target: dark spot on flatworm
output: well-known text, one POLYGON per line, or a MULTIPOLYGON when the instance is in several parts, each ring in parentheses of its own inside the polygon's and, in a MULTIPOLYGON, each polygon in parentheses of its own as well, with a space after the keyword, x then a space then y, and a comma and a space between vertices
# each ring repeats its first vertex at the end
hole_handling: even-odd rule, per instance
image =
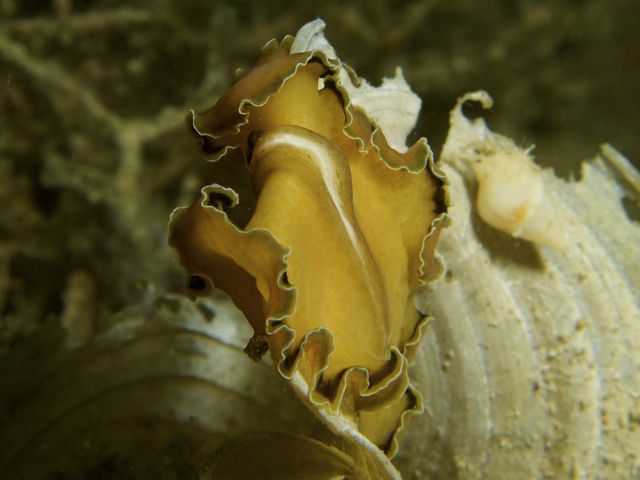
POLYGON ((188 285, 188 289, 195 291, 200 291, 205 290, 207 285, 205 279, 202 277, 198 275, 193 275, 189 278, 188 285))
POLYGON ((281 283, 286 286, 290 286, 291 285, 289 282, 287 273, 286 271, 282 273, 281 278, 281 283))
POLYGON ((228 208, 232 206, 233 202, 231 198, 224 194, 219 192, 209 192, 208 195, 208 202, 207 200, 208 205, 215 206, 219 208, 228 208))
MULTIPOLYGON (((324 88, 325 90, 329 90, 335 93, 336 97, 339 101, 342 108, 343 109, 345 108, 346 104, 345 105, 345 100, 343 96, 343 94, 337 87, 335 81, 328 79, 326 79, 324 84, 324 88)), ((352 108, 356 108, 354 107, 352 106, 352 108)))
POLYGON ((196 130, 192 129, 191 132, 199 141, 200 148, 205 157, 210 158, 216 158, 221 156, 227 146, 225 145, 221 145, 214 139, 210 137, 206 136, 201 136, 196 130))
POLYGON ((285 323, 281 320, 276 320, 270 323, 273 328, 276 328, 284 324, 285 323))
POLYGON ((248 166, 251 163, 254 149, 256 144, 259 140, 263 132, 257 131, 252 131, 248 136, 247 140, 247 144, 246 161, 248 166))

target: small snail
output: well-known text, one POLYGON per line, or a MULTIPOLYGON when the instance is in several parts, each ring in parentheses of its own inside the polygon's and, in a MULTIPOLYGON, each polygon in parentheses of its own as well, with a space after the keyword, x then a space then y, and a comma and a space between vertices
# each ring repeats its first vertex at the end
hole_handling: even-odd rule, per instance
POLYGON ((519 147, 510 139, 490 131, 482 119, 470 120, 461 112, 462 105, 467 101, 478 101, 485 108, 492 106, 492 101, 486 92, 481 91, 468 94, 460 98, 456 106, 451 113, 451 121, 452 127, 443 150, 442 161, 452 163, 458 168, 464 170, 471 168, 478 184, 476 204, 477 211, 482 220, 491 226, 514 237, 557 248, 564 246, 564 236, 556 215, 552 200, 545 191, 542 169, 535 164, 530 153, 533 147, 523 149, 519 147))
POLYGON ((478 183, 477 207, 480 217, 491 226, 515 237, 558 248, 562 247, 564 240, 556 219, 552 203, 545 191, 541 170, 533 161, 529 153, 530 149, 522 150, 514 146, 514 150, 505 150, 485 155, 477 162, 471 165, 478 183))

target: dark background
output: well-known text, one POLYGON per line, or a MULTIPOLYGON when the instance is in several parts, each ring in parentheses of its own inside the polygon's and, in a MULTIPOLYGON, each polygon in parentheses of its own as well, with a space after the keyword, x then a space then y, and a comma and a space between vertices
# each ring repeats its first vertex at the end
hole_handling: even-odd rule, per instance
POLYGON ((96 316, 137 303, 151 291, 181 290, 183 278, 173 252, 166 246, 166 226, 171 209, 191 202, 201 186, 213 180, 212 168, 199 158, 183 119, 188 109, 208 108, 232 82, 234 68, 252 66, 260 47, 271 38, 294 32, 304 23, 320 15, 328 24, 326 32, 342 59, 375 85, 400 64, 408 81, 424 100, 418 133, 427 137, 437 155, 447 133, 448 113, 460 95, 479 88, 489 90, 497 105, 486 115, 492 130, 511 136, 523 147, 535 143, 538 161, 566 178, 579 177, 579 161, 595 156, 602 142, 610 142, 636 163, 640 158, 640 9, 637 0, 599 1, 452 0, 323 2, 320 8, 314 2, 178 0, 136 1, 95 0, 0 0, 0 335, 0 351, 16 348, 45 321, 54 321, 71 308, 85 308, 84 314, 96 316))

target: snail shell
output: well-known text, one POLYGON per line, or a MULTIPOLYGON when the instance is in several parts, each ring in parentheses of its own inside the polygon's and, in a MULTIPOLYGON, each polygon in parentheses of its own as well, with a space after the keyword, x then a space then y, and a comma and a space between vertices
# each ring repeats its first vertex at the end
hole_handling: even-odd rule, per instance
POLYGON ((533 161, 526 151, 516 148, 510 151, 500 151, 486 155, 479 161, 471 165, 478 183, 477 206, 480 217, 491 226, 515 237, 558 248, 563 246, 564 242, 563 234, 558 222, 551 199, 546 194, 541 170, 533 161))
POLYGON ((561 248, 565 243, 563 231, 556 215, 552 198, 546 192, 542 169, 536 165, 530 152, 533 148, 521 149, 510 139, 490 131, 482 119, 469 120, 462 113, 461 107, 465 101, 478 101, 486 108, 491 107, 492 101, 486 92, 475 92, 464 96, 459 100, 451 115, 452 125, 447 142, 443 151, 443 158, 468 174, 469 167, 474 174, 478 186, 477 191, 476 208, 481 219, 489 225, 514 237, 557 248, 561 248))

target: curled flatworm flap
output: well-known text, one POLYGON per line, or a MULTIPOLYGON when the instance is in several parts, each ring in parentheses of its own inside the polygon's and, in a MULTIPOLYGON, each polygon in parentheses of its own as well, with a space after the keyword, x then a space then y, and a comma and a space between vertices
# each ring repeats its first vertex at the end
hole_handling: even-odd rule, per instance
POLYGON ((212 149, 223 153, 239 146, 246 155, 257 204, 244 230, 231 223, 224 210, 234 206, 238 196, 217 184, 203 189, 202 198, 191 207, 175 211, 171 224, 171 241, 188 273, 228 292, 250 321, 255 333, 246 350, 255 359, 268 347, 280 373, 286 377, 311 410, 335 432, 371 449, 393 456, 397 448, 396 434, 410 415, 422 410, 422 400, 409 380, 408 367, 427 320, 412 305, 416 288, 439 273, 433 250, 446 210, 443 177, 435 170, 427 142, 422 139, 402 153, 391 148, 379 123, 367 117, 365 107, 352 105, 340 78, 345 79, 341 62, 318 51, 287 54, 292 39, 269 45, 260 61, 212 109, 195 117, 194 126, 212 149))
MULTIPOLYGON (((277 242, 269 231, 264 230, 242 231, 232 224, 222 206, 234 207, 237 202, 237 196, 233 190, 217 185, 211 185, 202 190, 201 199, 190 207, 177 209, 172 215, 170 225, 170 245, 178 250, 182 262, 192 277, 202 278, 204 285, 212 285, 227 292, 249 320, 257 335, 263 334, 265 330, 265 312, 269 310, 281 312, 285 315, 292 309, 295 302, 295 291, 280 282, 280 276, 285 267, 285 260, 288 250, 277 242)), ((194 295, 206 294, 208 289, 201 291, 190 288, 194 295)))
MULTIPOLYGON (((277 125, 309 126, 309 112, 315 112, 315 120, 322 109, 320 104, 305 106, 304 102, 309 100, 308 91, 318 91, 318 79, 326 73, 330 67, 336 69, 339 61, 327 57, 323 52, 303 52, 288 54, 293 38, 288 37, 280 44, 272 40, 264 48, 256 66, 245 72, 232 88, 227 91, 213 107, 201 113, 191 112, 193 132, 203 140, 203 151, 211 159, 215 161, 225 154, 228 149, 239 147, 246 153, 250 148, 249 134, 258 129, 265 129, 277 125), (281 108, 271 97, 282 90, 288 82, 287 95, 280 95, 287 104, 288 108, 281 108), (256 111, 265 106, 268 100, 272 104, 267 115, 256 111)), ((317 99, 320 103, 324 99, 321 92, 317 99)))
MULTIPOLYGON (((219 100, 214 107, 200 114, 194 115, 194 128, 199 133, 216 139, 238 133, 241 126, 246 123, 247 110, 252 106, 260 106, 265 104, 269 96, 280 88, 284 79, 294 74, 299 65, 306 63, 310 53, 302 53, 295 55, 278 55, 270 53, 271 61, 259 64, 244 74, 242 78, 226 93, 219 100)), ((276 53, 284 53, 283 48, 277 47, 276 53)))

